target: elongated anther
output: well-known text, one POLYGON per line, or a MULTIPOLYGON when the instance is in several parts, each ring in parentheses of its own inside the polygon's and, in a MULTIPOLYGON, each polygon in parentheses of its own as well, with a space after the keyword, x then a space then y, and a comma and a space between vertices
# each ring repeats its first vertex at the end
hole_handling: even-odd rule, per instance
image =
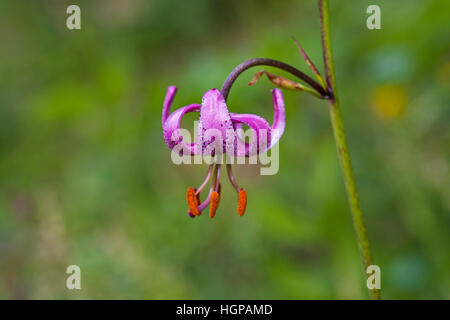
POLYGON ((188 188, 186 195, 186 197, 190 213, 194 215, 200 215, 198 208, 199 203, 198 202, 198 198, 196 194, 195 195, 196 190, 193 188, 188 188))
POLYGON ((247 203, 247 195, 245 189, 240 189, 239 193, 238 194, 238 204, 237 211, 240 216, 243 216, 245 212, 247 203))
POLYGON ((212 218, 215 216, 217 208, 218 208, 220 200, 220 196, 218 192, 214 191, 211 194, 210 209, 209 214, 211 219, 212 218))
MULTIPOLYGON (((196 196, 198 205, 199 204, 201 203, 200 195, 199 194, 197 189, 196 191, 196 196)), ((188 213, 189 217, 194 218, 195 218, 195 215, 192 214, 190 210, 188 210, 188 213)), ((198 215, 201 215, 201 211, 200 210, 198 215)))

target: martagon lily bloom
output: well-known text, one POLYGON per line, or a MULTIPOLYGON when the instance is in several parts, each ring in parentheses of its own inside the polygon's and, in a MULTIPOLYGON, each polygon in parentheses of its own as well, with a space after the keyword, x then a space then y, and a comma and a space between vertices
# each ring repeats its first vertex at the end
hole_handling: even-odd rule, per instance
MULTIPOLYGON (((285 128, 285 113, 284 102, 281 90, 277 89, 272 90, 274 117, 272 127, 263 117, 253 114, 244 114, 230 113, 221 92, 216 89, 209 90, 204 94, 201 105, 197 104, 191 104, 180 108, 170 113, 170 108, 177 90, 176 86, 170 86, 167 90, 162 113, 162 121, 163 133, 166 144, 181 155, 217 155, 221 153, 227 156, 242 156, 247 157, 260 154, 270 149, 281 137, 285 128), (185 142, 179 131, 182 117, 188 112, 199 112, 200 115, 196 142, 185 142), (242 125, 247 125, 252 131, 253 139, 249 144, 242 139, 242 125)), ((188 213, 191 218, 201 215, 202 211, 209 206, 209 214, 210 218, 214 217, 219 204, 221 191, 221 163, 216 162, 210 165, 205 178, 198 188, 188 188, 186 196, 189 209, 188 213), (200 194, 212 178, 211 186, 207 198, 201 203, 200 194)), ((241 217, 245 212, 247 201, 247 195, 245 189, 239 187, 233 175, 231 164, 226 164, 228 178, 238 194, 238 201, 237 212, 241 217)))

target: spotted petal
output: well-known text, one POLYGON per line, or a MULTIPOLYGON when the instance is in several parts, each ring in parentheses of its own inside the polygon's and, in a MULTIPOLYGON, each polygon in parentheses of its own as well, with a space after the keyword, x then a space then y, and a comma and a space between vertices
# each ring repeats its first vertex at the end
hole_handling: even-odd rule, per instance
POLYGON ((167 91, 165 101, 164 101, 162 117, 163 133, 166 144, 172 149, 176 146, 180 153, 181 154, 187 154, 191 155, 198 154, 198 149, 196 143, 188 143, 184 141, 179 131, 180 130, 181 120, 184 115, 189 112, 200 111, 200 105, 196 104, 192 104, 178 109, 169 115, 170 109, 171 104, 175 95, 177 88, 173 86, 170 86, 167 91))
POLYGON ((263 118, 257 115, 251 114, 236 114, 232 113, 231 118, 237 130, 240 130, 242 124, 245 124, 251 128, 253 136, 250 144, 242 140, 243 137, 239 137, 240 133, 237 134, 236 143, 236 151, 235 155, 240 156, 250 156, 258 154, 270 148, 271 134, 271 128, 268 122, 263 118))
POLYGON ((204 94, 200 111, 200 120, 198 130, 198 138, 201 143, 203 154, 210 155, 215 151, 225 152, 234 146, 234 131, 229 112, 224 99, 219 90, 215 89, 211 89, 204 94))
POLYGON ((169 86, 167 89, 165 99, 163 104, 162 119, 162 123, 163 127, 166 121, 168 117, 170 112, 170 108, 174 98, 177 91, 177 87, 175 86, 169 86))
MULTIPOLYGON (((285 130, 285 112, 283 95, 280 89, 273 89, 272 94, 274 109, 274 119, 270 131, 265 131, 270 133, 270 137, 266 136, 269 142, 264 148, 260 143, 257 152, 260 153, 270 149, 274 145, 278 142, 285 130)), ((244 150, 241 148, 245 148, 245 155, 248 156, 251 151, 251 146, 243 141, 242 132, 242 124, 245 123, 253 129, 261 132, 261 129, 267 129, 266 120, 256 115, 246 114, 247 115, 231 114, 233 124, 237 132, 237 142, 238 150, 244 150), (249 124, 253 122, 254 124, 254 128, 249 124)), ((238 151, 238 155, 242 155, 242 151, 238 151)))

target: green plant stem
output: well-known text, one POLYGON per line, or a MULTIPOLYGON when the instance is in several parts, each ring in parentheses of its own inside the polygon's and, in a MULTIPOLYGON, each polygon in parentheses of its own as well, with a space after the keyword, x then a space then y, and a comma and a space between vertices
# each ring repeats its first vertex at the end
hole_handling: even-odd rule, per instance
MULTIPOLYGON (((364 267, 364 274, 366 275, 367 266, 374 265, 368 237, 359 201, 358 194, 346 140, 340 109, 339 100, 337 95, 335 73, 334 69, 332 51, 329 18, 328 0, 319 0, 319 6, 321 25, 323 55, 326 80, 328 86, 333 94, 332 98, 328 99, 329 105, 329 110, 333 131, 341 166, 352 216, 353 223, 362 260, 364 267)), ((369 289, 369 293, 372 299, 376 300, 381 299, 381 292, 377 289, 369 289)))

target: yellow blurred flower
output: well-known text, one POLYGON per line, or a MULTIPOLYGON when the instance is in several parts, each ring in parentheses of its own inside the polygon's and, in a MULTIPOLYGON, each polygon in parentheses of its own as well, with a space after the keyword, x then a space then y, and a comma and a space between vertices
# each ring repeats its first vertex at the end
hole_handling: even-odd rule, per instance
POLYGON ((384 121, 389 121, 397 118, 401 116, 405 111, 407 104, 408 99, 406 91, 404 87, 397 85, 384 85, 376 88, 373 91, 371 98, 372 103, 371 103, 373 111, 378 118, 384 121))

